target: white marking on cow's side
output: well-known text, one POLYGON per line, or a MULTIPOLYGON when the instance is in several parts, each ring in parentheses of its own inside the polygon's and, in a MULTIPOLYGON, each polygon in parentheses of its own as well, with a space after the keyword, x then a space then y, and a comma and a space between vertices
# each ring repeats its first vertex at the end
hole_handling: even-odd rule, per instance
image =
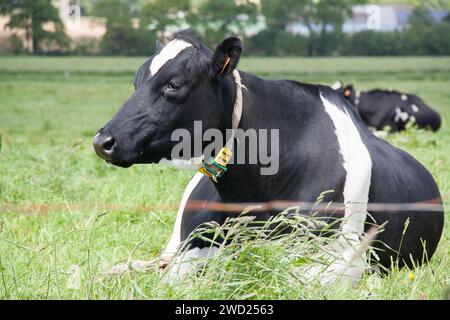
POLYGON ((153 58, 150 68, 150 73, 152 77, 170 60, 174 58, 182 51, 187 48, 193 45, 189 43, 178 39, 174 39, 167 44, 161 51, 160 53, 153 58))
POLYGON ((408 99, 407 95, 403 94, 402 93, 401 98, 404 102, 405 101, 408 99))
POLYGON ((413 104, 412 103, 411 107, 414 113, 415 111, 415 113, 419 112, 419 107, 417 105, 413 104))
POLYGON ((196 248, 186 251, 177 256, 168 274, 169 283, 173 283, 177 281, 185 278, 189 274, 196 263, 205 261, 198 261, 203 260, 211 258, 216 255, 219 249, 218 247, 212 246, 213 247, 196 248))
POLYGON ((338 240, 342 245, 340 260, 333 263, 329 266, 326 278, 322 281, 328 283, 330 279, 341 277, 353 279, 360 277, 364 271, 365 267, 365 258, 356 259, 350 264, 350 259, 356 251, 359 244, 359 237, 364 231, 364 225, 366 218, 372 167, 372 161, 367 148, 363 142, 356 126, 351 117, 345 109, 340 108, 325 98, 321 94, 321 99, 327 113, 330 117, 334 125, 340 152, 343 158, 343 165, 346 175, 343 192, 345 207, 345 216, 341 227, 344 239, 338 240))
POLYGON ((409 114, 405 111, 406 112, 401 112, 403 111, 399 108, 396 108, 395 110, 396 112, 394 120, 395 122, 399 122, 401 120, 402 122, 406 122, 409 118, 409 114))
POLYGON ((189 182, 183 194, 181 202, 178 210, 176 219, 172 234, 170 239, 164 251, 159 257, 165 260, 170 260, 176 253, 180 244, 181 240, 181 226, 182 218, 185 208, 187 202, 192 192, 199 182, 204 175, 198 171, 189 182))
MULTIPOLYGON (((355 207, 359 213, 362 210, 365 216, 367 206, 369 191, 372 166, 372 161, 366 146, 363 142, 357 128, 349 114, 343 109, 339 108, 321 95, 321 98, 326 111, 331 118, 335 127, 340 151, 343 157, 343 165, 346 172, 346 180, 344 186, 344 202, 349 203, 357 203, 355 207)), ((353 232, 363 232, 363 225, 354 221, 352 223, 355 227, 349 230, 353 232)))

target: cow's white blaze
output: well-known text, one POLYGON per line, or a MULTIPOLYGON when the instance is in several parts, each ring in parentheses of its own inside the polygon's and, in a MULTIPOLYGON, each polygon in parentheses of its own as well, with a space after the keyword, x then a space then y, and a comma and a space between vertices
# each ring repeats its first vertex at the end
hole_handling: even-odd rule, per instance
POLYGON ((164 259, 169 259, 176 253, 181 241, 181 226, 182 218, 185 208, 187 202, 192 192, 197 185, 201 181, 199 180, 203 177, 203 173, 197 172, 189 182, 183 194, 181 202, 178 210, 174 228, 170 239, 164 251, 160 257, 164 259))
POLYGON ((167 44, 161 51, 159 54, 154 57, 151 64, 150 69, 151 76, 153 76, 170 60, 174 58, 181 52, 185 49, 193 45, 189 43, 178 39, 174 39, 167 44))
POLYGON ((330 117, 335 127, 335 131, 339 146, 339 150, 343 158, 343 166, 346 172, 343 195, 345 204, 345 214, 344 221, 342 225, 342 231, 345 238, 342 242, 342 251, 339 260, 332 264, 322 276, 322 282, 326 283, 333 282, 336 278, 341 277, 352 279, 358 279, 363 273, 365 266, 365 257, 354 257, 357 251, 359 243, 359 237, 364 231, 364 225, 367 215, 367 207, 371 177, 372 161, 367 148, 363 142, 356 126, 351 117, 345 109, 340 108, 325 98, 321 94, 321 99, 323 103, 325 110, 330 117))

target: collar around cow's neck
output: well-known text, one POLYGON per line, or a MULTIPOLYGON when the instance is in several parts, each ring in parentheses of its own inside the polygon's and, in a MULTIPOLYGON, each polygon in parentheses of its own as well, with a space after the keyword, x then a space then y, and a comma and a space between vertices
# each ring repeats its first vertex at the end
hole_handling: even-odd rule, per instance
POLYGON ((234 81, 236 90, 236 94, 235 101, 232 113, 231 126, 232 124, 232 133, 230 137, 227 141, 224 147, 220 150, 218 154, 215 158, 211 158, 207 161, 203 160, 202 166, 198 171, 209 177, 215 182, 217 182, 217 178, 221 177, 227 170, 227 165, 232 156, 232 152, 236 131, 239 125, 241 119, 243 108, 243 100, 242 89, 248 89, 242 84, 239 72, 236 68, 233 72, 234 81))

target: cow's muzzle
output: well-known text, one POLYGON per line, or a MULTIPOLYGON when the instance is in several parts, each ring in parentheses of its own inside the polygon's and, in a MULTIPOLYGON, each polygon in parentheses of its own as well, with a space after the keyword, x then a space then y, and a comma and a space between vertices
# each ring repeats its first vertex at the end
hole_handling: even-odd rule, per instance
POLYGON ((98 132, 94 138, 93 141, 94 150, 98 156, 108 161, 112 161, 113 157, 113 155, 117 147, 116 142, 113 136, 106 134, 103 132, 98 132))
POLYGON ((117 142, 114 137, 100 130, 96 135, 93 140, 93 146, 96 154, 107 162, 114 165, 125 168, 132 166, 132 162, 125 162, 118 159, 116 154, 118 150, 117 142))

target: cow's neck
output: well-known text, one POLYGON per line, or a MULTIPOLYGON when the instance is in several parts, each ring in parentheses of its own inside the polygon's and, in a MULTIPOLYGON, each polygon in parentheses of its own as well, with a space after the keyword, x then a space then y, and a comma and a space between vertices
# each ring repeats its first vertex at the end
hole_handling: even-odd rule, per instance
MULTIPOLYGON (((298 159, 298 157, 289 157, 289 151, 283 153, 281 146, 288 143, 280 130, 280 166, 278 175, 261 175, 261 164, 229 164, 227 173, 215 184, 218 191, 225 201, 245 201, 250 199, 255 200, 266 201, 268 195, 275 198, 288 198, 291 196, 284 194, 276 194, 289 188, 279 188, 279 183, 291 184, 288 172, 298 159)), ((241 72, 242 84, 246 87, 243 91, 243 110, 239 128, 244 130, 253 129, 280 129, 280 124, 286 120, 280 107, 289 103, 289 97, 280 83, 275 83, 241 72)), ((231 129, 231 116, 234 105, 234 98, 236 94, 236 87, 231 75, 223 84, 223 99, 226 117, 224 129, 231 129)), ((284 81, 287 86, 291 85, 289 81, 284 81)), ((292 141, 297 140, 291 136, 292 141)), ((233 152, 236 152, 236 144, 233 152)))

